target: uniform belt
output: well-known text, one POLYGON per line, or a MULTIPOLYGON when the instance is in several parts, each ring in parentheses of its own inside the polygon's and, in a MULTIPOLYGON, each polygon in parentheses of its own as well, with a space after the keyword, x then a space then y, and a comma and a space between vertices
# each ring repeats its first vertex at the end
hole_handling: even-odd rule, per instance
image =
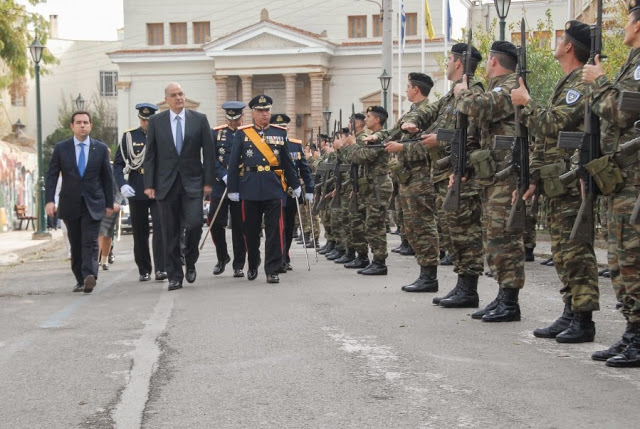
POLYGON ((282 170, 282 168, 278 166, 273 167, 269 165, 263 166, 264 165, 260 165, 258 166, 247 166, 244 168, 246 172, 265 172, 278 170, 282 170))

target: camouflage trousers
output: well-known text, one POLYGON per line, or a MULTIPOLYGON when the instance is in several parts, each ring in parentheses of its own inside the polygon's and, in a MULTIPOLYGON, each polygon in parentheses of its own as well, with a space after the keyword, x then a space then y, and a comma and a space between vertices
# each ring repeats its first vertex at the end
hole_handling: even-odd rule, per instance
POLYGON ((482 203, 483 207, 483 227, 486 233, 485 244, 485 252, 488 265, 500 287, 504 289, 521 289, 524 285, 524 250, 522 238, 522 232, 507 231, 507 224, 511 207, 512 193, 515 189, 515 181, 512 177, 508 183, 505 182, 488 186, 483 189, 482 203))
POLYGON ((331 226, 331 211, 329 206, 325 207, 327 208, 320 212, 320 220, 325 231, 324 237, 328 241, 333 241, 334 237, 333 230, 331 226))
POLYGON ((351 227, 350 222, 351 216, 350 218, 349 206, 350 196, 352 192, 352 188, 351 183, 347 185, 343 186, 341 195, 340 196, 340 211, 342 230, 344 235, 345 247, 351 249, 353 248, 353 230, 351 227))
POLYGON ((563 287, 559 290, 563 295, 563 302, 571 304, 573 311, 583 312, 599 310, 598 268, 592 243, 575 243, 570 240, 571 232, 582 200, 579 195, 568 194, 557 198, 548 199, 547 222, 551 239, 551 250, 556 271, 563 287))
POLYGON ((599 209, 600 229, 602 237, 605 241, 608 241, 608 219, 610 215, 609 211, 611 196, 602 196, 602 195, 598 197, 599 205, 599 209))
POLYGON ((478 276, 482 274, 484 266, 484 256, 482 222, 482 205, 480 195, 476 195, 461 198, 459 211, 444 211, 449 227, 449 233, 451 244, 449 251, 454 264, 454 272, 460 275, 471 276, 478 276))
POLYGON ((386 223, 387 207, 392 191, 392 184, 390 178, 385 175, 368 178, 368 189, 364 196, 366 208, 365 233, 366 240, 373 254, 374 261, 385 261, 388 255, 386 233, 386 223))
POLYGON ((306 200, 304 204, 300 206, 301 211, 302 223, 303 223, 302 230, 304 234, 311 234, 313 230, 316 239, 319 235, 320 227, 319 220, 319 216, 310 216, 311 206, 306 200), (311 224, 313 220, 313 229, 311 224))
POLYGON ((435 189, 436 209, 436 219, 439 238, 440 249, 448 251, 451 253, 452 247, 450 236, 450 232, 449 217, 447 212, 443 210, 442 206, 448 190, 448 179, 434 184, 435 189))
POLYGON ((364 198, 360 195, 358 195, 358 202, 357 211, 349 211, 349 224, 351 236, 351 247, 355 249, 356 252, 363 255, 368 255, 368 246, 366 238, 366 230, 365 226, 366 220, 366 209, 367 207, 364 198))
POLYGON ((609 207, 608 232, 608 263, 614 290, 618 301, 622 302, 621 311, 629 323, 640 323, 640 225, 631 225, 629 221, 635 203, 640 193, 640 186, 626 185, 621 191, 612 196, 609 207))
POLYGON ((400 184, 399 193, 404 216, 403 222, 403 236, 408 240, 415 252, 417 261, 420 266, 431 266, 438 265, 439 249, 439 241, 435 216, 436 204, 435 193, 427 168, 420 170, 414 170, 410 179, 406 184, 400 184))
POLYGON ((348 223, 344 223, 345 216, 348 216, 348 212, 343 209, 341 201, 343 197, 342 194, 336 194, 329 203, 331 211, 331 223, 334 239, 336 242, 336 248, 343 251, 349 246, 348 227, 348 223))
POLYGON ((526 206, 525 227, 523 233, 523 243, 525 248, 535 249, 536 245, 536 237, 537 233, 536 229, 538 221, 537 203, 535 206, 528 201, 526 206), (537 210, 532 210, 535 208, 537 210))
MULTIPOLYGON (((398 194, 392 196, 390 200, 388 213, 389 219, 389 225, 394 224, 398 228, 403 229, 403 214, 401 202, 398 194)), ((397 182, 393 182, 393 186, 399 186, 397 182)))

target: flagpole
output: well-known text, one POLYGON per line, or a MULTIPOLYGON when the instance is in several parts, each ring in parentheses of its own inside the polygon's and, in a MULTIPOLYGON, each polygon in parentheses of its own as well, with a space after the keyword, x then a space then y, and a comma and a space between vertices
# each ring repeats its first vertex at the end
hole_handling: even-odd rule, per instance
POLYGON ((421 20, 420 19, 421 25, 421 72, 425 74, 425 19, 426 21, 425 14, 426 14, 425 9, 425 1, 427 0, 423 0, 421 9, 422 13, 421 20))
POLYGON ((397 80, 398 88, 398 120, 402 117, 402 59, 403 50, 402 29, 402 21, 403 7, 402 0, 398 0, 398 76, 397 80))
MULTIPOLYGON (((445 59, 448 55, 448 14, 447 12, 448 0, 443 0, 442 5, 442 15, 443 37, 443 41, 444 53, 445 59)), ((449 82, 445 71, 443 81, 444 85, 443 88, 443 94, 446 94, 449 90, 449 82)))

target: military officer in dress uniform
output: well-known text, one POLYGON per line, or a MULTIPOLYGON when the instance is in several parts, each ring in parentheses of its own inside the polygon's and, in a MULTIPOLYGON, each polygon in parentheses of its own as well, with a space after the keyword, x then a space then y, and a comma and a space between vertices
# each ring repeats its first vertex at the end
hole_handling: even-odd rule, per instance
MULTIPOLYGON (((215 276, 223 273, 226 265, 231 261, 227 248, 225 229, 228 222, 228 213, 231 213, 232 241, 234 259, 232 264, 233 270, 233 277, 244 277, 243 270, 246 258, 246 249, 243 236, 241 207, 239 202, 235 202, 225 198, 221 205, 211 230, 211 235, 216 251, 218 261, 213 270, 215 276)), ((228 164, 238 127, 242 125, 243 111, 247 104, 239 101, 230 101, 222 104, 222 108, 225 112, 227 123, 213 129, 213 137, 215 148, 215 180, 211 197, 211 203, 208 218, 210 222, 224 194, 226 188, 228 164)))
POLYGON ((301 187, 291 159, 288 155, 286 145, 287 133, 285 128, 269 124, 271 114, 272 98, 266 95, 258 95, 250 101, 249 106, 252 110, 253 124, 239 127, 232 150, 228 168, 228 198, 233 201, 242 201, 241 206, 249 266, 247 278, 253 281, 257 276, 257 269, 260 264, 259 252, 261 223, 264 215, 265 235, 265 271, 268 283, 279 283, 279 270, 282 264, 282 257, 284 250, 283 211, 287 187, 291 187, 293 196, 298 199, 301 195, 301 187))
MULTIPOLYGON (((305 199, 311 203, 313 203, 314 182, 311 176, 311 171, 304 154, 304 149, 301 140, 290 137, 286 141, 286 146, 294 165, 295 170, 304 183, 305 189, 305 199)), ((285 249, 283 256, 283 265, 280 272, 284 273, 292 268, 290 261, 289 251, 292 243, 293 235, 297 213, 297 206, 295 200, 291 195, 287 194, 287 196, 284 213, 285 249)), ((287 129, 287 125, 291 120, 287 114, 273 114, 270 119, 270 123, 276 125, 281 126, 287 129)), ((305 200, 299 201, 301 211, 305 200)), ((302 212, 302 216, 306 216, 302 212)))
POLYGON ((165 268, 165 247, 161 227, 160 215, 156 200, 150 199, 145 195, 143 178, 144 170, 142 166, 146 151, 147 131, 149 119, 158 109, 157 105, 150 103, 139 103, 135 107, 138 111, 140 127, 125 132, 120 146, 116 152, 113 167, 115 179, 122 194, 128 199, 134 244, 134 258, 139 271, 139 281, 149 281, 152 268, 149 245, 149 237, 150 231, 148 217, 151 212, 153 231, 152 246, 156 280, 164 280, 168 278, 165 268), (128 180, 124 175, 128 173, 128 180))

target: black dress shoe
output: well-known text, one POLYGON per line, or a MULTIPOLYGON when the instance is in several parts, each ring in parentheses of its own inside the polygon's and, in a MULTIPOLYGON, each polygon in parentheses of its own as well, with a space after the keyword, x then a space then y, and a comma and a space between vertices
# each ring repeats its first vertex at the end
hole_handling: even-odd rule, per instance
POLYGON ((84 288, 84 284, 82 283, 78 283, 74 286, 73 291, 74 292, 82 292, 84 288))
POLYGON ((150 275, 147 273, 143 274, 142 273, 139 277, 139 281, 141 282, 145 282, 150 280, 150 275))
POLYGON ((102 264, 101 266, 102 270, 109 270, 109 266, 106 264, 102 264))
POLYGON ((158 281, 162 281, 167 279, 168 277, 167 273, 163 271, 156 271, 155 276, 155 280, 158 281))
POLYGON ((239 278, 244 277, 244 273, 242 269, 234 269, 233 276, 235 278, 239 278))
POLYGON ((267 283, 273 283, 271 284, 279 283, 279 278, 278 274, 271 274, 267 275, 267 283))
POLYGON ((258 273, 257 269, 251 269, 251 267, 248 271, 247 278, 251 281, 256 279, 258 275, 258 273))
POLYGON ((88 275, 84 280, 84 290, 83 288, 84 293, 91 293, 94 288, 96 285, 96 277, 92 275, 88 275))
POLYGON ((108 256, 108 262, 109 264, 113 264, 115 260, 115 257, 113 253, 111 251, 108 256))
POLYGON ((169 282, 168 291, 176 290, 182 288, 182 283, 176 280, 172 280, 169 282))
POLYGON ((194 283, 196 279, 197 274, 195 266, 194 267, 188 268, 185 275, 185 279, 190 283, 194 283))
POLYGON ((293 270, 293 268, 290 262, 287 262, 285 265, 287 271, 289 271, 293 270))
POLYGON ((227 255, 224 261, 218 261, 214 268, 213 273, 213 275, 217 275, 222 274, 225 270, 226 264, 228 264, 231 260, 229 255, 227 255))
POLYGON ((278 269, 279 273, 287 273, 287 265, 286 263, 282 263, 280 267, 278 269))

